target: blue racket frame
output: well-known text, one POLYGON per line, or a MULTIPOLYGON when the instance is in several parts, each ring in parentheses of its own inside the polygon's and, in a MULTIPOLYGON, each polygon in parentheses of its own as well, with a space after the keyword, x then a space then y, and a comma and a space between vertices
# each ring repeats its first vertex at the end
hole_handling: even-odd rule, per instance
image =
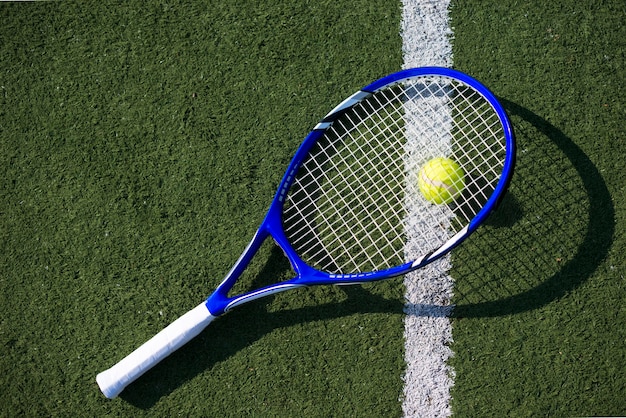
POLYGON ((515 145, 512 128, 506 113, 493 94, 479 82, 460 72, 446 68, 428 67, 401 71, 385 77, 367 86, 342 102, 321 121, 305 139, 290 163, 264 219, 252 240, 226 277, 210 297, 180 317, 109 369, 97 374, 96 380, 103 394, 109 398, 114 398, 128 385, 166 357, 195 337, 215 319, 233 307, 258 298, 298 287, 323 284, 347 284, 362 283, 401 275, 436 260, 458 245, 477 228, 496 207, 503 196, 512 176, 515 157, 515 145), (309 154, 310 149, 322 138, 326 129, 348 109, 381 89, 417 76, 441 76, 460 81, 472 87, 486 99, 497 113, 503 128, 506 141, 506 155, 502 175, 488 201, 463 229, 436 250, 417 259, 399 266, 369 273, 331 274, 316 270, 301 259, 289 242, 283 229, 282 214, 287 195, 299 169, 309 154), (229 298, 228 294, 264 241, 270 237, 283 250, 295 273, 294 278, 229 298))
POLYGON ((325 116, 306 137, 290 163, 264 219, 250 243, 223 281, 206 301, 206 306, 212 316, 219 316, 234 307, 258 298, 298 287, 325 284, 355 284, 384 279, 405 274, 438 259, 457 246, 477 228, 497 206, 504 195, 513 173, 516 152, 513 129, 505 110, 491 91, 475 79, 461 72, 449 68, 431 67, 423 67, 400 71, 382 78, 370 84, 346 99, 325 116), (489 102, 496 112, 502 124, 506 141, 506 156, 501 177, 494 191, 484 206, 464 228, 437 250, 418 259, 396 267, 373 272, 348 274, 331 274, 314 269, 301 259, 288 241, 283 229, 282 220, 282 210, 288 192, 300 167, 317 141, 323 136, 325 130, 348 109, 382 89, 418 76, 441 76, 459 80, 474 88, 489 102), (283 251, 295 272, 294 278, 229 298, 228 294, 264 241, 270 236, 283 251))

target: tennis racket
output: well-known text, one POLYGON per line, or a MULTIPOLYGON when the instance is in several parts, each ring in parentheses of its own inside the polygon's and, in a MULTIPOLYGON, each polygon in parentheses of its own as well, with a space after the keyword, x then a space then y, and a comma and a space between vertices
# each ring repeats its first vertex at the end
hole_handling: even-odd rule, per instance
POLYGON ((515 157, 515 142, 511 124, 503 108, 489 90, 470 76, 451 69, 430 67, 404 70, 379 79, 346 99, 325 116, 306 137, 290 163, 263 221, 250 243, 222 282, 208 299, 175 321, 114 366, 98 374, 96 380, 105 397, 114 398, 131 382, 200 333, 212 321, 235 307, 262 297, 305 286, 332 284, 342 285, 368 282, 402 275, 436 260, 459 244, 480 225, 503 197, 512 175, 515 157), (228 296, 229 292, 263 242, 270 237, 283 250, 295 273, 294 278, 235 296, 228 296), (440 157, 453 160, 463 171, 463 188, 453 201, 442 204, 431 203, 418 187, 420 170, 427 162, 440 157))

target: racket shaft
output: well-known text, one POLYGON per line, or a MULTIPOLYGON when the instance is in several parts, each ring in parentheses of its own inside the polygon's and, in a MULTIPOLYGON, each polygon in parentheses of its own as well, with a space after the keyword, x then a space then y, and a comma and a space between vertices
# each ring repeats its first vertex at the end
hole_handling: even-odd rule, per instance
POLYGON ((108 398, 115 398, 124 388, 162 360, 195 337, 215 318, 209 311, 204 302, 195 308, 183 315, 111 368, 98 374, 96 380, 103 394, 108 398))

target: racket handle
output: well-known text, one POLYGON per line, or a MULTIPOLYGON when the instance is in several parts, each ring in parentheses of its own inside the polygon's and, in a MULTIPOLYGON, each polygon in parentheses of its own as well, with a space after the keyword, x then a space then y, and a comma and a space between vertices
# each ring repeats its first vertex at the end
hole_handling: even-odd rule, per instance
POLYGON ((195 308, 183 315, 115 365, 109 369, 98 374, 96 380, 103 394, 108 398, 115 398, 124 388, 162 360, 195 337, 211 322, 216 318, 209 311, 204 302, 195 308))

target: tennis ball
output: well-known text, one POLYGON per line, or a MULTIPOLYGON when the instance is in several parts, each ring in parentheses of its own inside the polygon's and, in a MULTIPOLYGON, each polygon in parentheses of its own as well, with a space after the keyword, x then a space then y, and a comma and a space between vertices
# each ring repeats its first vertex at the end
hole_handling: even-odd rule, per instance
POLYGON ((457 198, 465 187, 465 175, 461 167, 451 159, 442 157, 438 157, 430 160, 423 166, 419 173, 418 184, 420 190, 426 199, 431 202, 437 204, 446 204, 450 203, 457 198))

